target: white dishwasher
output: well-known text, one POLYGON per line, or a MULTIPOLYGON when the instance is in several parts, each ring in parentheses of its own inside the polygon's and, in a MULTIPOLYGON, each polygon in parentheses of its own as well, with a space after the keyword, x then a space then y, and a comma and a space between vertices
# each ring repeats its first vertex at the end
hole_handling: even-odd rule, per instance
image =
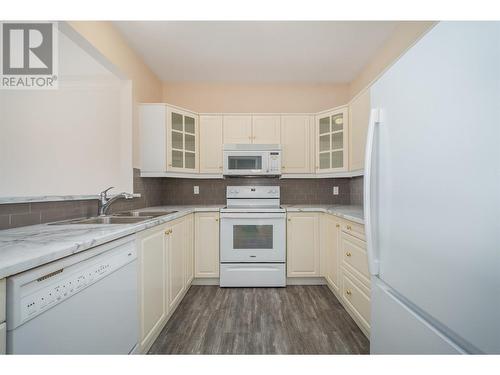
POLYGON ((12 354, 127 354, 133 352, 138 340, 137 269, 137 257, 134 238, 127 237, 16 275, 7 279, 7 353, 12 354))

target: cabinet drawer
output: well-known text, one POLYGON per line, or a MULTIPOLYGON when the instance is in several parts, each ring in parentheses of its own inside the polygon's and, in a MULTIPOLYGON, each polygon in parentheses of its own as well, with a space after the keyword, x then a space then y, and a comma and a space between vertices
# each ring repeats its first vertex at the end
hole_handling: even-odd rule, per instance
POLYGON ((6 283, 5 279, 1 279, 0 282, 0 323, 5 321, 6 319, 5 313, 6 299, 6 283))
POLYGON ((346 233, 342 233, 341 238, 341 243, 342 255, 343 263, 344 267, 348 267, 349 269, 353 269, 355 273, 362 277, 365 284, 369 285, 369 276, 368 259, 366 249, 366 243, 346 233))
POLYGON ((364 225, 348 221, 343 221, 342 224, 342 231, 343 231, 352 235, 353 236, 358 238, 364 241, 366 240, 365 235, 364 225))
POLYGON ((6 352, 6 323, 1 323, 0 326, 0 354, 5 354, 6 352))
POLYGON ((345 303, 352 311, 367 331, 369 331, 370 325, 370 303, 369 290, 357 281, 356 278, 344 270, 343 274, 342 293, 342 298, 345 303))

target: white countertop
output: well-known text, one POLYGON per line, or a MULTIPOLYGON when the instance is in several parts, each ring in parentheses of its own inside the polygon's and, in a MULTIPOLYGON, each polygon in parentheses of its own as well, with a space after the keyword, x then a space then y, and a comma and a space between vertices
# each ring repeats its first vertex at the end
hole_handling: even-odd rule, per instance
MULTIPOLYGON (((162 206, 145 208, 137 211, 170 211, 175 210, 179 212, 131 224, 77 224, 55 225, 44 224, 28 226, 5 230, 0 230, 0 279, 15 274, 28 270, 53 261, 144 230, 176 219, 194 212, 202 212, 219 211, 224 205, 200 206, 162 206)), ((360 206, 324 205, 284 205, 287 211, 294 212, 325 212, 359 223, 363 224, 363 210, 360 206)))
POLYGON ((281 205, 289 212, 322 212, 331 214, 360 224, 364 224, 364 215, 363 206, 353 205, 324 205, 320 204, 318 205, 281 205))
POLYGON ((142 209, 148 211, 175 210, 179 212, 132 224, 77 224, 55 225, 44 224, 22 227, 0 231, 0 279, 50 262, 94 247, 116 239, 121 238, 178 218, 193 212, 204 211, 219 211, 222 206, 167 206, 142 209))

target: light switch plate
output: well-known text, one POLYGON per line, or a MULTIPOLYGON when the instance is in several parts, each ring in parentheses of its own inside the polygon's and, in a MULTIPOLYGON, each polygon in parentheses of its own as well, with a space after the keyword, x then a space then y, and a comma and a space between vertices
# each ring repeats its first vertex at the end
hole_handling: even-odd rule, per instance
POLYGON ((339 195, 339 188, 338 186, 334 186, 333 189, 333 195, 339 195))
POLYGON ((193 189, 193 193, 196 195, 200 194, 199 193, 199 186, 194 186, 193 189))

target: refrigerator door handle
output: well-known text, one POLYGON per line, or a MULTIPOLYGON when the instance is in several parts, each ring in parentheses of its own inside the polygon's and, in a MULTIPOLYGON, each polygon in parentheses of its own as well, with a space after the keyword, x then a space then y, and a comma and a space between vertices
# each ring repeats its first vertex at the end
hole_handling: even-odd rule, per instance
POLYGON ((372 201, 373 187, 372 173, 373 153, 375 138, 376 125, 380 123, 380 109, 371 109, 369 120, 365 154, 364 188, 364 211, 365 233, 367 244, 367 249, 369 266, 369 270, 372 275, 379 275, 379 256, 378 251, 374 243, 375 238, 374 237, 372 201))

